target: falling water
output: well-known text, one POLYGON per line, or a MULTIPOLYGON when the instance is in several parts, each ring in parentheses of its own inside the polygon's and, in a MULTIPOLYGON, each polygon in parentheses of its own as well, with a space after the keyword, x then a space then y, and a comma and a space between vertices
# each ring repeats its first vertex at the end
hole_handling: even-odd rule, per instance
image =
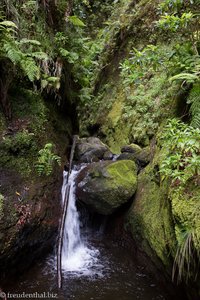
POLYGON ((99 251, 88 245, 87 241, 81 237, 80 228, 80 223, 79 214, 76 207, 75 186, 75 179, 79 172, 76 170, 72 170, 67 184, 67 173, 65 170, 63 174, 62 199, 63 204, 64 202, 65 195, 68 184, 70 186, 70 190, 69 199, 65 224, 63 241, 62 256, 62 268, 64 272, 71 272, 82 275, 92 275, 92 267, 97 266, 98 262, 99 251))

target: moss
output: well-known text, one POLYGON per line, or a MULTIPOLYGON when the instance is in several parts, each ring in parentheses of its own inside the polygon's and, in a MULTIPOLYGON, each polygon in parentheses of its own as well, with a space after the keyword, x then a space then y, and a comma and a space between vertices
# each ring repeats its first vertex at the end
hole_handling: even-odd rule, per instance
MULTIPOLYGON (((137 177, 136 166, 134 162, 130 160, 121 160, 107 166, 106 169, 108 173, 108 175, 114 179, 114 185, 122 186, 124 190, 125 189, 129 189, 136 185, 137 183, 137 177)), ((112 181, 108 181, 108 185, 112 185, 112 181)))
POLYGON ((119 98, 113 105, 111 110, 108 115, 108 119, 110 119, 114 127, 117 123, 118 123, 121 117, 123 108, 123 98, 119 98))
POLYGON ((125 204, 134 194, 136 190, 137 186, 137 180, 136 167, 134 162, 128 160, 124 161, 110 162, 100 162, 91 164, 80 172, 77 181, 78 181, 77 192, 78 198, 88 205, 94 211, 104 215, 108 215, 111 214, 123 204, 125 204))
POLYGON ((176 242, 175 235, 173 227, 173 222, 171 213, 170 204, 167 199, 167 186, 159 187, 154 178, 154 175, 152 170, 152 166, 148 166, 139 176, 138 181, 138 189, 136 195, 135 200, 127 216, 127 221, 126 226, 130 228, 133 236, 136 240, 140 242, 145 251, 147 251, 152 257, 152 252, 149 253, 147 245, 149 245, 154 254, 155 257, 159 257, 163 264, 169 267, 170 263, 170 259, 173 254, 175 250, 176 242))
POLYGON ((38 93, 28 89, 20 88, 15 89, 15 87, 11 92, 11 99, 13 115, 14 115, 16 119, 23 119, 28 120, 28 126, 30 130, 31 131, 36 134, 41 134, 41 132, 45 130, 45 123, 47 122, 47 118, 48 110, 46 107, 42 98, 38 93))
POLYGON ((129 143, 129 138, 130 127, 129 125, 122 122, 122 115, 124 107, 125 94, 124 94, 123 90, 118 88, 113 92, 112 96, 113 98, 109 100, 113 103, 112 107, 107 116, 105 116, 105 110, 104 113, 103 125, 101 128, 101 132, 105 137, 105 143, 108 145, 112 152, 117 154, 120 153, 121 147, 124 145, 129 143))
MULTIPOLYGON (((199 253, 200 249, 200 203, 199 199, 200 191, 200 186, 196 186, 192 183, 188 186, 187 191, 180 193, 171 192, 170 195, 172 203, 172 210, 174 218, 177 228, 181 229, 182 229, 183 227, 186 232, 191 230, 192 229, 194 233, 194 238, 193 243, 194 241, 194 246, 199 253)), ((179 240, 179 236, 177 233, 177 240, 179 240)), ((177 230, 178 233, 178 229, 177 230)))

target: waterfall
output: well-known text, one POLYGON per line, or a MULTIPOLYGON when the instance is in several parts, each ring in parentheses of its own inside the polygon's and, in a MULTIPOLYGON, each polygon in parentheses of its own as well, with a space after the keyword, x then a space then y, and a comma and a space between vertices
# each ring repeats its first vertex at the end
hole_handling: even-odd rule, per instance
POLYGON ((68 185, 70 185, 70 192, 64 231, 62 253, 62 270, 65 272, 72 272, 77 274, 79 273, 82 275, 91 275, 92 269, 93 266, 97 265, 99 253, 99 251, 88 245, 88 243, 81 237, 80 228, 80 223, 79 214, 77 210, 76 204, 75 187, 75 179, 79 172, 76 170, 72 170, 67 184, 67 173, 65 170, 63 173, 62 199, 63 204, 64 202, 66 190, 68 185))

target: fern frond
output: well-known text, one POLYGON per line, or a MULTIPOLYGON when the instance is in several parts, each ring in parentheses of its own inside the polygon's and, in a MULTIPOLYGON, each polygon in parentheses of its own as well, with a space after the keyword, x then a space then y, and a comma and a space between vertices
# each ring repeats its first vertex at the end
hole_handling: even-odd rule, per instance
POLYGON ((42 60, 47 60, 48 59, 48 55, 44 52, 40 51, 41 52, 33 52, 28 55, 30 56, 37 59, 42 60))
POLYGON ((185 80, 189 82, 193 82, 199 79, 198 75, 189 73, 183 73, 185 72, 178 74, 174 76, 169 79, 170 82, 177 80, 185 80))
POLYGON ((19 43, 22 44, 27 44, 37 46, 41 46, 41 43, 37 40, 32 40, 34 39, 30 40, 32 39, 22 38, 24 39, 21 39, 19 43))
POLYGON ((28 77, 31 82, 32 82, 36 79, 38 80, 40 77, 40 68, 38 67, 33 59, 27 57, 23 57, 25 58, 20 62, 20 64, 23 70, 25 75, 28 77))
POLYGON ((3 47, 4 50, 7 56, 7 58, 8 58, 14 63, 12 64, 16 64, 19 63, 22 58, 22 52, 17 48, 15 44, 11 41, 9 42, 10 41, 6 42, 5 43, 3 47))

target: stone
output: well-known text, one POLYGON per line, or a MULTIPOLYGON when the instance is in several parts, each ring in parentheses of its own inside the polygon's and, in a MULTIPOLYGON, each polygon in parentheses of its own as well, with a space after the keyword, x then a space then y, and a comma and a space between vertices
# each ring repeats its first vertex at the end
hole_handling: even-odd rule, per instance
POLYGON ((103 159, 106 160, 112 160, 114 155, 113 154, 112 152, 108 150, 108 151, 105 152, 103 156, 103 159))
POLYGON ((131 145, 126 145, 121 148, 121 152, 124 153, 124 152, 133 153, 137 153, 141 151, 142 149, 139 145, 135 144, 129 144, 131 145))
POLYGON ((83 169, 79 174, 76 180, 76 194, 78 199, 84 203, 93 211, 103 215, 109 215, 116 211, 120 207, 131 199, 135 192, 137 187, 137 170, 136 165, 133 161, 129 160, 120 160, 122 161, 110 162, 108 161, 93 163, 83 169))
POLYGON ((102 159, 103 159, 104 154, 109 151, 110 152, 108 147, 100 141, 100 139, 96 137, 91 137, 87 138, 82 138, 77 141, 77 143, 75 151, 75 159, 78 161, 86 163, 98 161, 102 159))
POLYGON ((136 144, 132 144, 122 147, 121 149, 122 155, 121 153, 117 160, 125 159, 129 159, 134 161, 138 164, 139 168, 139 169, 145 167, 150 161, 151 152, 150 151, 150 147, 148 146, 144 148, 142 148, 136 144))

